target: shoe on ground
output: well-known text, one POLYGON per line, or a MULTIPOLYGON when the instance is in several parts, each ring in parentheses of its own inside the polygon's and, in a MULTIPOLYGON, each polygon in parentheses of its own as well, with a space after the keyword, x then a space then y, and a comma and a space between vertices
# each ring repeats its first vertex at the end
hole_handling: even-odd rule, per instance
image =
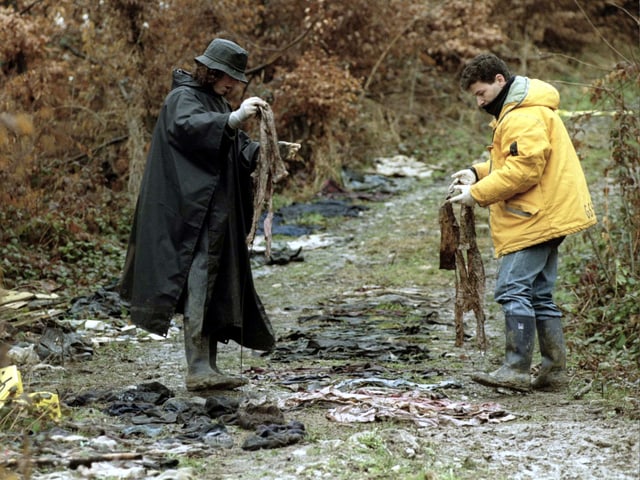
POLYGON ((553 370, 548 372, 541 372, 538 376, 534 378, 531 384, 532 388, 536 390, 547 391, 560 391, 566 389, 569 383, 569 379, 565 370, 553 370))
POLYGON ((247 384, 249 382, 244 378, 231 375, 227 375, 220 373, 208 373, 206 374, 187 374, 186 381, 186 387, 188 391, 217 390, 232 390, 247 384))
POLYGON ((475 382, 485 386, 497 388, 506 388, 523 392, 529 392, 531 389, 531 382, 529 373, 520 372, 504 365, 497 370, 491 373, 481 373, 479 372, 472 375, 471 379, 475 382))

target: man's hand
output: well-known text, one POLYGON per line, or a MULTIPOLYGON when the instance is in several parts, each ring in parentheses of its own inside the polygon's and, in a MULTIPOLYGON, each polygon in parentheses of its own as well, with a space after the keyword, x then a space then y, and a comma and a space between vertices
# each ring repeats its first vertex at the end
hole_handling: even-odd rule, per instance
POLYGON ((258 107, 266 107, 267 103, 259 97, 250 97, 242 102, 239 108, 231 113, 228 120, 228 125, 232 128, 237 128, 248 119, 256 115, 258 111, 258 107))
POLYGON ((447 200, 451 203, 459 203, 468 206, 474 206, 476 202, 470 193, 471 185, 455 185, 452 189, 455 193, 456 189, 459 193, 459 194, 447 200))
POLYGON ((470 168, 462 170, 458 171, 451 175, 451 177, 453 180, 448 189, 451 193, 456 185, 470 185, 475 184, 477 180, 475 172, 470 168))

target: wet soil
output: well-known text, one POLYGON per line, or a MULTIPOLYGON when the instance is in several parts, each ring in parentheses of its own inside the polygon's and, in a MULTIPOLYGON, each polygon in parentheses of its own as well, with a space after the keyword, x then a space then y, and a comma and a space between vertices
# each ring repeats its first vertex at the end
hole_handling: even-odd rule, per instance
MULTIPOLYGON (((482 387, 468 379, 472 371, 493 369, 502 361, 502 322, 491 298, 491 283, 496 267, 481 218, 477 225, 487 276, 487 335, 491 346, 484 352, 475 347, 475 322, 472 315, 466 318, 467 341, 463 347, 454 348, 453 304, 455 293, 453 272, 438 271, 438 204, 444 196, 445 183, 426 179, 406 182, 406 190, 378 202, 362 202, 368 207, 357 216, 334 222, 322 233, 323 247, 302 249, 304 260, 283 265, 254 265, 255 282, 279 338, 278 348, 268 356, 231 345, 221 346, 220 363, 224 370, 245 375, 250 384, 227 395, 237 398, 267 398, 281 407, 286 419, 303 423, 307 432, 304 441, 280 448, 247 451, 240 448, 249 431, 229 424, 230 445, 192 444, 182 447, 163 448, 157 437, 122 435, 122 420, 105 415, 98 407, 64 408, 60 426, 68 440, 32 441, 27 457, 36 458, 52 452, 61 455, 60 442, 68 442, 67 455, 88 455, 97 438, 110 438, 108 451, 137 452, 156 460, 155 467, 136 461, 110 463, 111 468, 72 471, 63 466, 31 469, 30 478, 141 478, 284 479, 637 479, 640 471, 640 429, 637 413, 637 396, 612 395, 605 388, 586 390, 591 374, 577 370, 569 358, 572 381, 567 392, 521 394, 482 387), (510 415, 463 425, 437 419, 428 426, 403 418, 377 418, 371 422, 338 423, 326 415, 337 405, 326 402, 292 403, 287 400, 347 381, 374 377, 411 382, 418 385, 452 382, 445 388, 434 389, 434 397, 471 407, 495 405, 510 415), (179 460, 170 473, 158 466, 158 458, 179 460), (85 440, 70 440, 71 433, 85 440)), ((184 387, 184 357, 178 323, 168 339, 152 340, 140 333, 128 341, 97 343, 92 360, 66 363, 62 368, 32 370, 25 375, 25 388, 60 392, 61 396, 93 389, 118 390, 144 382, 157 381, 171 389, 176 397, 195 399, 184 387)))

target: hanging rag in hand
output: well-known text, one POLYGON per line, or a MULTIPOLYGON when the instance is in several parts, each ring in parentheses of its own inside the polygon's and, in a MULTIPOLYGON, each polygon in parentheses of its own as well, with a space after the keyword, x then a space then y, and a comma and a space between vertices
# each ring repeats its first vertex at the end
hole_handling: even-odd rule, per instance
POLYGON ((452 204, 448 200, 440 207, 439 220, 441 233, 440 254, 440 269, 451 270, 456 270, 455 324, 456 336, 455 346, 462 346, 464 341, 464 332, 463 317, 464 313, 473 310, 476 318, 476 343, 482 350, 486 349, 486 339, 484 327, 485 319, 483 307, 483 301, 485 289, 485 273, 481 255, 476 242, 475 225, 475 218, 473 207, 467 206, 461 206, 461 220, 459 225, 454 213, 452 204))
POLYGON ((259 108, 260 122, 260 151, 257 165, 252 175, 253 179, 253 202, 254 210, 252 226, 247 238, 247 244, 251 244, 254 240, 258 223, 262 214, 263 209, 266 203, 268 210, 263 227, 266 246, 266 256, 269 257, 271 253, 271 231, 273 215, 272 199, 274 191, 274 185, 288 175, 286 168, 280 154, 272 109, 268 106, 259 108))

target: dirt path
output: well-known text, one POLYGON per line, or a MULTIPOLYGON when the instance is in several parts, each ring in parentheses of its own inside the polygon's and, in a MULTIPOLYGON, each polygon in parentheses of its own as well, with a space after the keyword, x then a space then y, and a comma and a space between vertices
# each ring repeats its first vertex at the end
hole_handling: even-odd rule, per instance
MULTIPOLYGON (((75 471, 63 466, 33 470, 31 478, 136 478, 279 479, 636 479, 640 470, 640 428, 629 398, 611 398, 608 391, 588 391, 578 399, 573 396, 590 378, 574 370, 570 392, 514 394, 477 386, 468 379, 472 370, 493 368, 500 360, 502 345, 500 320, 489 296, 487 332, 491 346, 485 356, 473 346, 473 318, 468 318, 469 340, 464 348, 454 348, 453 309, 453 273, 437 271, 439 230, 436 210, 445 186, 416 181, 409 190, 377 203, 369 203, 360 217, 344 219, 316 240, 330 244, 321 248, 303 249, 304 261, 278 266, 255 266, 255 282, 281 341, 269 357, 228 345, 222 347, 222 366, 229 370, 245 372, 251 384, 228 396, 277 404, 288 422, 294 420, 305 424, 306 439, 284 447, 251 451, 240 448, 252 431, 228 424, 226 442, 163 443, 162 439, 182 426, 164 425, 163 433, 122 434, 130 419, 105 415, 97 406, 67 408, 57 437, 32 435, 30 458, 40 458, 52 452, 60 458, 60 443, 65 443, 67 457, 107 451, 142 453, 147 461, 110 462, 75 471), (342 394, 363 394, 344 405, 329 401, 340 383, 342 394), (373 379, 395 380, 394 388, 364 381, 373 379), (411 408, 401 412, 397 407, 405 400, 411 408), (167 459, 180 459, 179 465, 168 463, 167 459), (341 412, 346 423, 335 422, 341 412)), ((66 399, 81 391, 104 389, 117 390, 154 380, 171 389, 176 397, 194 400, 183 388, 184 363, 180 335, 176 330, 168 339, 143 341, 140 335, 129 341, 105 343, 96 348, 94 360, 65 365, 64 369, 32 371, 24 379, 30 389, 57 391, 66 399)), ((483 228, 479 228, 488 280, 495 270, 483 228)))

